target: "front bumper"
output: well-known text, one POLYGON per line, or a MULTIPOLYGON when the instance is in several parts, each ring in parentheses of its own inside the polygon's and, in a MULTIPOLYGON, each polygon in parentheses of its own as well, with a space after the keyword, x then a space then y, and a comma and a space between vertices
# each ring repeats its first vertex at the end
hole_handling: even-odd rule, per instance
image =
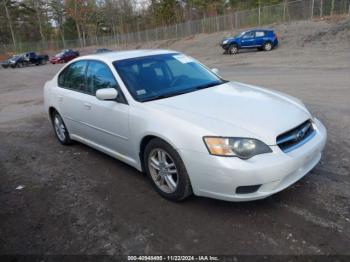
POLYGON ((229 47, 229 44, 223 44, 221 43, 220 45, 223 49, 227 51, 229 47))
POLYGON ((265 198, 282 190, 288 187, 300 179, 314 168, 321 158, 322 152, 326 142, 327 134, 326 130, 320 121, 315 118, 316 134, 312 139, 302 146, 288 153, 282 152, 278 146, 271 146, 273 153, 259 155, 247 160, 242 160, 236 157, 223 157, 213 156, 208 153, 202 153, 185 150, 178 150, 181 156, 187 169, 195 195, 230 201, 247 201, 265 198), (251 186, 254 185, 261 185, 254 193, 241 194, 236 193, 236 188, 244 186, 251 186))

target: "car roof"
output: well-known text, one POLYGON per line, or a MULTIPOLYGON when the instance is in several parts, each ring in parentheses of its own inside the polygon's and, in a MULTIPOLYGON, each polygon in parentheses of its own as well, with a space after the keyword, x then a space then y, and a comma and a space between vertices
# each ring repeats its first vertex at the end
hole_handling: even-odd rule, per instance
POLYGON ((74 61, 87 59, 96 59, 107 62, 111 62, 132 58, 149 56, 154 55, 166 54, 175 53, 180 53, 177 51, 170 50, 154 49, 142 49, 138 50, 116 51, 107 52, 83 56, 79 58, 74 60, 74 61))
POLYGON ((258 31, 273 31, 273 29, 268 29, 264 28, 266 29, 260 28, 254 28, 256 29, 251 29, 244 32, 258 31))

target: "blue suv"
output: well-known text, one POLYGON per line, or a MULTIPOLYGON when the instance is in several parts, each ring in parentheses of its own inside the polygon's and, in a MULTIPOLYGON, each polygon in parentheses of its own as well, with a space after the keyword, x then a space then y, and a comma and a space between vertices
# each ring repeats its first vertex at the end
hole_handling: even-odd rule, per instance
POLYGON ((220 45, 225 50, 224 54, 234 54, 238 53, 239 49, 247 49, 256 48, 260 51, 264 50, 269 51, 278 45, 278 38, 274 31, 269 29, 255 29, 253 30, 245 31, 238 34, 236 36, 224 39, 220 45))

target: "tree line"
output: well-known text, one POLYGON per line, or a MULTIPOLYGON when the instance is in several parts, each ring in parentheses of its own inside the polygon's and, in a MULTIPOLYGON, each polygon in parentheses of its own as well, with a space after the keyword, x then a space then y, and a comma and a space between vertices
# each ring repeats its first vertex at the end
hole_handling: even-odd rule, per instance
POLYGON ((12 44, 15 48, 18 43, 57 40, 64 42, 71 39, 79 39, 81 46, 85 46, 86 38, 97 38, 102 36, 123 34, 150 29, 201 18, 220 15, 239 10, 255 8, 259 6, 277 4, 286 0, 0 0, 0 44, 12 44))

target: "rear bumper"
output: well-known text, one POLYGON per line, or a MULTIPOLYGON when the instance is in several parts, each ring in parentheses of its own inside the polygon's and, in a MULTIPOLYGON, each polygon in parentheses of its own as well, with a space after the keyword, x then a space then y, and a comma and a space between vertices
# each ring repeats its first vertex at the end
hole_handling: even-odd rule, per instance
POLYGON ((51 59, 53 58, 49 59, 49 62, 53 64, 60 63, 61 61, 61 59, 51 59))
POLYGON ((316 128, 316 135, 309 142, 287 154, 281 151, 278 146, 272 146, 273 153, 258 155, 245 161, 235 157, 219 157, 204 153, 193 152, 184 150, 178 150, 185 163, 192 185, 193 190, 195 195, 230 201, 247 201, 265 198, 282 190, 288 187, 306 175, 320 160, 327 136, 325 127, 317 120, 315 120, 316 128), (252 186, 255 185, 260 185, 255 192, 242 194, 236 192, 238 187, 252 186))

